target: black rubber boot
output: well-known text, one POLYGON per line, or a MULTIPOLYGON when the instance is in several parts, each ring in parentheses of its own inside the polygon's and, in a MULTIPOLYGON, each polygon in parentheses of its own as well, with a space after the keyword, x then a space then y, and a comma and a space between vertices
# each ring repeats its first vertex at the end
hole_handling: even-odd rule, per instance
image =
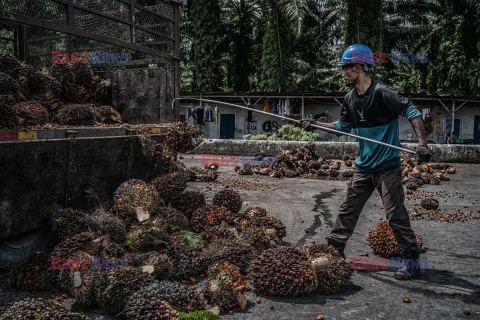
POLYGON ((402 255, 402 266, 395 272, 394 278, 398 280, 410 280, 419 275, 420 273, 420 252, 419 248, 411 248, 404 251, 402 255))
POLYGON ((327 238, 327 244, 333 246, 340 254, 343 259, 345 259, 345 255, 344 250, 345 250, 346 242, 344 241, 339 240, 330 238, 327 238))

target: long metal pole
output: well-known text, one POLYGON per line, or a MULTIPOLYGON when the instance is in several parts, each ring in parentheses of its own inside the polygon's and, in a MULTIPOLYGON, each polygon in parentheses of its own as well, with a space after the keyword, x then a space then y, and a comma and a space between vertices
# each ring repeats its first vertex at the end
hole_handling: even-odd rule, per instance
MULTIPOLYGON (((384 146, 392 148, 412 154, 416 154, 416 152, 412 150, 407 149, 375 140, 355 135, 355 134, 348 133, 337 130, 332 129, 317 125, 310 125, 313 127, 329 132, 348 136, 370 142, 384 146)), ((299 123, 301 122, 298 120, 289 118, 284 116, 278 115, 263 111, 257 110, 242 106, 230 103, 219 101, 207 99, 203 99, 186 97, 187 98, 174 98, 180 100, 196 100, 206 102, 208 103, 221 104, 238 108, 245 109, 245 110, 263 114, 283 119, 289 121, 299 123)))

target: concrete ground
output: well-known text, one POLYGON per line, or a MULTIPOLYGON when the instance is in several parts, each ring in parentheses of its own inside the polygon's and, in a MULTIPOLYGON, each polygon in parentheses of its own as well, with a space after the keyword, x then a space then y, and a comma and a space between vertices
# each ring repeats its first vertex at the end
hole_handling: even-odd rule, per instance
MULTIPOLYGON (((427 254, 429 269, 415 281, 398 281, 393 278, 393 270, 355 270, 351 280, 341 293, 329 296, 315 295, 294 298, 261 296, 252 291, 247 294, 249 304, 245 310, 236 310, 231 314, 224 315, 224 319, 235 320, 285 319, 312 320, 323 314, 328 319, 480 319, 480 220, 450 223, 420 220, 412 222, 412 228, 421 234, 428 249, 427 254), (403 297, 410 297, 411 303, 402 302, 403 297), (255 304, 256 298, 261 298, 261 304, 255 304), (470 310, 470 315, 464 315, 466 310, 470 310)), ((286 245, 307 245, 315 241, 323 244, 334 223, 337 210, 346 192, 346 180, 316 180, 297 178, 278 179, 261 176, 240 176, 235 173, 232 161, 219 168, 219 182, 242 180, 248 181, 248 186, 257 186, 258 190, 237 189, 244 200, 243 210, 251 206, 260 206, 265 208, 273 215, 281 219, 287 228, 286 245)), ((449 196, 440 199, 441 208, 458 209, 479 213, 480 183, 480 165, 459 165, 454 165, 458 173, 451 176, 452 180, 436 186, 428 185, 421 190, 436 192, 446 191, 449 196)), ((369 259, 376 258, 365 239, 369 231, 377 225, 384 216, 381 200, 374 192, 364 209, 353 235, 347 245, 346 251, 347 259, 358 257, 369 259)), ((189 189, 205 192, 208 200, 212 198, 215 192, 225 187, 219 183, 198 183, 190 184, 189 189)), ((202 165, 202 155, 185 155, 183 161, 187 167, 202 165)), ((114 319, 99 310, 86 310, 92 320, 114 319)), ((12 296, 17 300, 20 296, 0 285, 5 300, 12 296)), ((411 208, 414 202, 407 202, 407 209, 411 208)))
MULTIPOLYGON (((399 281, 393 278, 394 272, 389 270, 356 270, 343 292, 332 296, 316 295, 295 298, 261 296, 253 292, 247 294, 249 305, 243 312, 238 311, 224 317, 229 320, 244 319, 258 320, 263 319, 316 319, 319 314, 328 319, 480 319, 480 220, 471 220, 471 224, 464 222, 449 223, 433 221, 418 220, 412 222, 413 229, 421 234, 427 247, 428 270, 415 281, 399 281), (404 297, 410 297, 411 303, 402 302, 404 297), (254 303, 258 297, 263 301, 259 304, 254 303), (471 315, 463 314, 468 309, 471 315)), ((240 176, 235 173, 232 166, 219 167, 219 179, 241 179, 269 185, 269 189, 256 191, 237 189, 244 200, 243 210, 250 206, 261 206, 283 221, 287 229, 285 241, 288 245, 307 245, 315 241, 324 243, 335 221, 337 211, 346 192, 346 181, 316 180, 297 178, 278 179, 261 176, 240 176)), ((422 190, 433 192, 445 192, 454 196, 439 199, 441 207, 453 210, 457 208, 479 214, 480 183, 480 165, 459 165, 454 165, 458 173, 451 176, 451 180, 440 185, 426 185, 422 190)), ((347 260, 368 253, 367 259, 381 258, 375 256, 365 239, 369 231, 377 225, 385 216, 380 198, 375 191, 365 207, 353 235, 347 245, 346 254, 347 260)), ((194 183, 190 188, 205 191, 208 199, 224 186, 216 184, 194 183)), ((185 155, 184 163, 188 166, 201 166, 202 155, 185 155)), ((413 205, 412 201, 407 203, 408 210, 413 205)))

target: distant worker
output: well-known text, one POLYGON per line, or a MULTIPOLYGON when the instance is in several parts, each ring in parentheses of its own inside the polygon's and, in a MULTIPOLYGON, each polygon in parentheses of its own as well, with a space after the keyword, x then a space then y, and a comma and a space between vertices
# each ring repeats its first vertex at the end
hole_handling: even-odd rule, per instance
MULTIPOLYGON (((404 192, 402 183, 399 150, 359 139, 359 154, 355 161, 356 169, 348 187, 347 194, 339 209, 337 218, 328 240, 328 244, 336 248, 344 258, 345 244, 352 234, 364 205, 375 189, 379 192, 385 209, 387 221, 392 228, 397 242, 400 246, 403 264, 396 272, 394 278, 402 280, 413 279, 419 272, 418 262, 420 249, 410 223, 409 215, 404 205, 404 192), (418 263, 408 263, 416 260, 418 263)), ((421 162, 428 162, 432 154, 427 145, 426 134, 420 112, 409 99, 400 95, 394 88, 371 79, 369 73, 370 67, 375 65, 371 50, 363 44, 355 44, 346 49, 337 65, 342 67, 345 83, 355 87, 344 97, 340 119, 333 123, 323 123, 307 118, 301 120, 302 127, 307 130, 311 128, 312 124, 349 133, 353 128, 356 135, 390 144, 400 147, 399 134, 398 116, 406 117, 410 122, 418 138, 417 159, 421 162)))

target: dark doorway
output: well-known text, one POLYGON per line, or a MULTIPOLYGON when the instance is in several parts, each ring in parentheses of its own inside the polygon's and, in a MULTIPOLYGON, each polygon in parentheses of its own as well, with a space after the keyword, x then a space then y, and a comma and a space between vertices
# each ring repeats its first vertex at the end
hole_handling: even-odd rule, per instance
POLYGON ((223 139, 234 139, 235 125, 235 114, 221 114, 220 119, 220 138, 223 139))
POLYGON ((476 144, 480 144, 480 117, 479 115, 475 115, 474 118, 474 143, 476 144))

